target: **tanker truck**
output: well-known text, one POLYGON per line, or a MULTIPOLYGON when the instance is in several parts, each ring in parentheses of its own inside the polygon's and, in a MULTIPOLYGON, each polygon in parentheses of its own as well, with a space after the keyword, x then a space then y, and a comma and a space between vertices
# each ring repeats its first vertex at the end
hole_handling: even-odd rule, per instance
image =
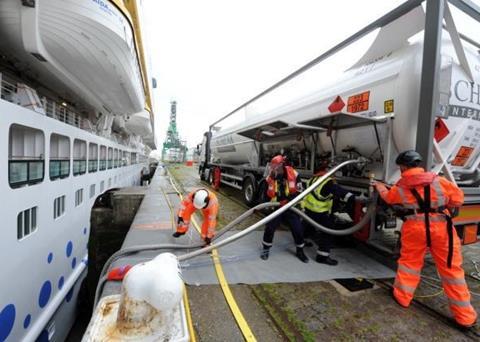
MULTIPOLYGON (((328 154, 333 164, 362 156, 368 160, 368 164, 346 168, 336 175, 337 181, 359 194, 366 194, 371 178, 391 184, 399 179, 400 172, 394 161, 398 153, 416 147, 422 67, 423 38, 409 43, 409 38, 424 29, 425 21, 423 9, 419 6, 396 20, 382 27, 369 49, 359 60, 331 84, 270 111, 255 113, 242 122, 226 129, 214 129, 204 134, 199 167, 200 178, 218 186, 222 184, 242 191, 244 202, 249 205, 265 201, 265 171, 273 155, 283 154, 305 180, 312 175, 320 156, 328 154)), ((439 99, 436 114, 434 136, 431 142, 433 151, 432 170, 456 182, 465 192, 465 204, 456 220, 457 229, 466 243, 477 241, 480 216, 480 91, 480 58, 477 44, 468 38, 457 34, 455 29, 447 26, 441 42, 439 85, 439 99)), ((372 239, 371 233, 386 228, 398 227, 391 213, 379 213, 376 222, 365 228, 364 239, 372 239)), ((454 25, 450 19, 446 25, 454 25)))

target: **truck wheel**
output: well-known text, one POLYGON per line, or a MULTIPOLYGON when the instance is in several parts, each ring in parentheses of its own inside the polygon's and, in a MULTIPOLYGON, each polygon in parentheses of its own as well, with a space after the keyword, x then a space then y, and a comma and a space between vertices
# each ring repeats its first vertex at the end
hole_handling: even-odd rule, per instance
POLYGON ((199 169, 199 173, 200 179, 201 181, 205 181, 205 168, 201 167, 199 169))
POLYGON ((207 168, 206 177, 205 175, 206 180, 209 185, 213 185, 214 175, 213 169, 209 168, 208 170, 207 168))
POLYGON ((248 206, 252 206, 256 203, 257 193, 257 185, 254 177, 252 176, 247 176, 244 181, 242 189, 243 193, 244 201, 248 206))

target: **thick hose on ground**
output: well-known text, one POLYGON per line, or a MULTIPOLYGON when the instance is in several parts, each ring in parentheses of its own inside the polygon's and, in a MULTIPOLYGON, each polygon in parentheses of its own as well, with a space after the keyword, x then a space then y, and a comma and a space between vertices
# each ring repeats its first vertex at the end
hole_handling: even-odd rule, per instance
MULTIPOLYGON (((202 248, 199 250, 187 253, 178 257, 179 261, 187 260, 215 249, 235 241, 262 226, 283 213, 289 209, 293 210, 316 228, 326 233, 334 235, 348 235, 362 228, 368 221, 375 211, 375 201, 372 201, 366 213, 358 223, 349 228, 341 230, 334 230, 323 226, 314 221, 301 211, 294 207, 298 203, 326 179, 345 166, 351 164, 364 163, 366 159, 360 158, 359 159, 347 161, 340 164, 319 178, 308 188, 287 204, 246 229, 219 242, 203 248, 204 242, 192 245, 164 244, 141 246, 135 246, 118 251, 109 258, 102 269, 96 291, 95 295, 94 308, 97 304, 104 285, 107 280, 106 273, 112 263, 124 256, 144 251, 160 250, 165 249, 185 249, 202 248)), ((280 206, 279 202, 270 202, 266 203, 262 203, 248 210, 227 225, 215 236, 214 241, 215 241, 243 220, 259 210, 267 208, 280 206)), ((172 182, 172 185, 178 193, 178 190, 172 182)))
POLYGON ((321 231, 331 235, 342 236, 349 235, 359 230, 366 225, 376 211, 376 205, 374 201, 372 201, 369 206, 365 214, 360 221, 351 227, 341 230, 337 230, 325 227, 313 220, 306 214, 302 211, 296 208, 291 208, 293 211, 314 227, 321 231))
MULTIPOLYGON (((310 186, 291 201, 271 214, 261 219, 261 220, 247 228, 217 243, 211 244, 210 246, 179 256, 177 260, 183 261, 211 251, 212 250, 223 246, 239 239, 262 226, 292 208, 301 201, 312 191, 328 178, 332 176, 336 172, 347 165, 354 164, 363 163, 366 161, 363 157, 358 159, 346 161, 342 163, 330 170, 324 175, 320 177, 310 186)), ((356 227, 358 224, 354 227, 360 229, 360 227, 356 227)), ((325 229, 327 227, 320 226, 325 229)), ((271 205, 274 203, 268 203, 271 205)))

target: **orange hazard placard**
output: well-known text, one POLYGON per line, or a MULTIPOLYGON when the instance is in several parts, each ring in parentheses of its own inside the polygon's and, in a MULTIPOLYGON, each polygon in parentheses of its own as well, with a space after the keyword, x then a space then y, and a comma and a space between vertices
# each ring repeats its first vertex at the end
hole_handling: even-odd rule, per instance
POLYGON ((444 121, 440 118, 437 118, 435 122, 434 131, 434 137, 437 142, 439 142, 443 140, 450 132, 447 126, 444 121))
POLYGON ((351 113, 355 113, 364 111, 368 110, 369 106, 369 99, 370 91, 367 91, 362 93, 353 95, 348 98, 347 107, 347 111, 351 113))
POLYGON ((459 150, 451 164, 454 166, 464 166, 472 153, 474 150, 474 148, 465 146, 461 146, 459 150))

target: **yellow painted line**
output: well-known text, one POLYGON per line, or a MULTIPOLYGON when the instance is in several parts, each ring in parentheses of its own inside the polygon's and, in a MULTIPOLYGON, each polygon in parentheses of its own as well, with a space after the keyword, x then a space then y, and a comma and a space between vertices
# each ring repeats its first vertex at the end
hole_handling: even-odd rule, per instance
MULTIPOLYGON (((189 301, 185 284, 184 283, 183 300, 184 306, 186 314, 188 330, 189 330, 190 342, 196 342, 195 330, 194 330, 189 303, 189 301)), ((168 206, 170 210, 171 215, 171 220, 172 226, 174 223, 174 212, 172 204, 163 190, 163 188, 161 188, 162 192, 165 197, 168 206)))
MULTIPOLYGON (((221 287, 225 298, 236 321, 244 337, 247 342, 255 342, 257 341, 250 328, 235 300, 229 286, 223 271, 220 261, 218 257, 218 253, 215 248, 212 252, 211 256, 214 262, 214 267, 221 287)), ((193 225, 199 234, 201 234, 201 230, 194 216, 192 220, 193 225)), ((183 196, 178 192, 177 192, 181 200, 183 200, 183 196)), ((175 189, 177 188, 172 183, 175 189)), ((170 181, 172 181, 171 176, 170 177, 170 181)))
POLYGON ((186 286, 184 285, 183 299, 184 303, 185 310, 187 318, 187 322, 190 338, 190 342, 196 342, 195 330, 194 330, 189 303, 186 286))
MULTIPOLYGON (((253 334, 248 324, 240 310, 237 303, 234 298, 227 281, 222 268, 220 261, 218 257, 218 253, 215 248, 212 252, 211 256, 213 260, 216 273, 225 298, 240 329, 244 337, 247 342, 256 342, 256 339, 253 334)), ((192 222, 197 231, 200 233, 200 228, 194 217, 192 217, 192 222)), ((183 197, 180 195, 181 199, 183 197)))

